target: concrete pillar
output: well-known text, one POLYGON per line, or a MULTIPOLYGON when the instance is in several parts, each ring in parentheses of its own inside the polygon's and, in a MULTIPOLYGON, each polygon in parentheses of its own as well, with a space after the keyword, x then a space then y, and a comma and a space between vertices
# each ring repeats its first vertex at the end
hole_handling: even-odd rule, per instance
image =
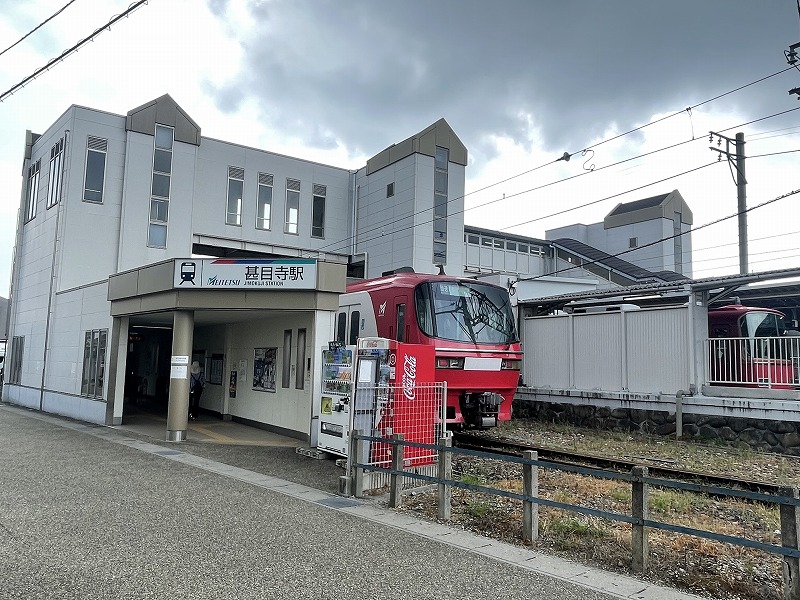
POLYGON ((699 393, 706 380, 706 370, 705 341, 708 336, 708 293, 704 291, 694 291, 689 294, 689 321, 691 346, 689 356, 690 383, 693 388, 688 391, 691 393, 699 393))
POLYGON ((106 415, 105 425, 118 425, 122 423, 126 374, 128 343, 129 317, 115 317, 113 320, 111 334, 108 344, 109 357, 106 369, 108 376, 108 384, 106 415))
POLYGON ((189 368, 192 354, 194 319, 194 311, 174 311, 173 328, 168 411, 166 441, 185 441, 188 422, 189 380, 189 368))

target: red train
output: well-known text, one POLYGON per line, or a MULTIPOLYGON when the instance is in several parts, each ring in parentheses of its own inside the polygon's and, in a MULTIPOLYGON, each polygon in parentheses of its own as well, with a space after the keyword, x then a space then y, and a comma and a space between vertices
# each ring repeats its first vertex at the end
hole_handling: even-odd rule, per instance
POLYGON ((519 380, 522 354, 507 290, 502 287, 467 278, 406 272, 398 273, 350 284, 340 298, 335 329, 335 340, 354 345, 358 337, 378 336, 408 343, 432 345, 435 350, 435 380, 447 383, 447 421, 449 426, 488 428, 511 418, 511 405, 519 380))

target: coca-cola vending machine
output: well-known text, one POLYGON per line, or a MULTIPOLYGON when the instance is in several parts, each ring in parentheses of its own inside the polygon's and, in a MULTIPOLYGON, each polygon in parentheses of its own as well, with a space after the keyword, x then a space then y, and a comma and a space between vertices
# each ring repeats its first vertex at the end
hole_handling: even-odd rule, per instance
MULTIPOLYGON (((442 398, 437 398, 433 387, 418 385, 434 383, 434 351, 433 346, 403 343, 384 338, 359 338, 357 346, 357 355, 353 409, 353 429, 359 429, 375 437, 390 437, 394 434, 402 433, 406 441, 430 444, 436 443, 436 425, 441 420, 442 398)), ((392 445, 374 442, 368 447, 367 456, 359 457, 360 462, 366 460, 374 464, 390 463, 392 445)), ((405 466, 415 466, 431 463, 431 450, 406 446, 404 450, 405 466)))

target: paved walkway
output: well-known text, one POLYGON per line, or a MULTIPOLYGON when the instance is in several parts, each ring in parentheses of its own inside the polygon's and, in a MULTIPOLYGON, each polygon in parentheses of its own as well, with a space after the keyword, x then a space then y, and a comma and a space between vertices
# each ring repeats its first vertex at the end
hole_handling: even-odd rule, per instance
POLYGON ((0 404, 0 574, 0 598, 17 599, 160 599, 164 598, 219 599, 291 598, 296 599, 455 599, 598 600, 619 599, 685 600, 696 597, 485 538, 387 509, 374 502, 341 497, 329 491, 341 472, 330 462, 299 457, 291 447, 239 446, 194 443, 170 444, 120 429, 90 425, 0 404))

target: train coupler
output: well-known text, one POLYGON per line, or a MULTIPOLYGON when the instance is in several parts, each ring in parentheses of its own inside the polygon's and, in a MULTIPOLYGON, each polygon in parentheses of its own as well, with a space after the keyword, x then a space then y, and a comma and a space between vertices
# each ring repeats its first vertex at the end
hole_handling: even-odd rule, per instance
POLYGON ((464 421, 467 426, 482 428, 489 428, 497 425, 500 407, 504 399, 502 395, 492 392, 478 392, 468 393, 463 394, 460 400, 460 406, 464 421))

